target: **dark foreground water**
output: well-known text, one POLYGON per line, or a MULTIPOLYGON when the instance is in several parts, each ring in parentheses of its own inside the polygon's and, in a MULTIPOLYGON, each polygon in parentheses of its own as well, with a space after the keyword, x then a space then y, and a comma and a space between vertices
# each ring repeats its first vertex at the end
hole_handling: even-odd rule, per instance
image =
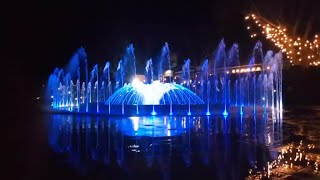
POLYGON ((252 167, 256 166, 261 168, 268 161, 274 158, 266 146, 272 147, 282 143, 282 136, 279 125, 267 117, 262 116, 250 117, 245 116, 225 117, 152 117, 143 117, 115 118, 71 115, 47 115, 46 119, 48 128, 48 143, 55 152, 64 157, 56 163, 73 169, 80 176, 93 178, 100 177, 109 177, 128 179, 170 179, 191 178, 242 179, 248 176, 248 170, 252 167))
MULTIPOLYGON (((39 152, 44 151, 49 152, 42 156, 47 160, 42 161, 45 170, 42 174, 43 179, 49 178, 108 179, 234 179, 244 179, 260 177, 268 178, 268 164, 279 157, 279 152, 289 144, 293 142, 291 149, 303 141, 303 147, 311 144, 315 145, 312 152, 320 161, 319 150, 320 128, 320 109, 315 108, 284 113, 283 122, 274 120, 268 116, 259 115, 253 116, 185 117, 181 116, 173 117, 167 116, 131 117, 125 118, 121 117, 91 116, 47 114, 41 116, 38 128, 42 128, 42 133, 47 143, 47 149, 38 149, 39 152)), ((296 171, 279 170, 279 168, 294 161, 286 162, 286 157, 289 161, 289 156, 284 155, 283 162, 279 162, 277 167, 270 168, 269 178, 280 177, 294 177, 298 179, 312 178, 316 180, 319 175, 314 164, 317 159, 308 163, 309 171, 298 174, 306 165, 300 163, 296 171)))

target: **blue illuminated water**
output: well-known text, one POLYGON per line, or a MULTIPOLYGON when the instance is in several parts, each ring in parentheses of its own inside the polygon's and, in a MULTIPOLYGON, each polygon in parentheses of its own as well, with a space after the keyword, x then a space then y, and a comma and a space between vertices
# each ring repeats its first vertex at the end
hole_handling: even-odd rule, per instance
POLYGON ((85 50, 81 48, 74 54, 66 68, 56 68, 49 78, 47 83, 46 106, 48 110, 73 112, 120 115, 128 116, 142 114, 147 115, 192 115, 196 114, 207 115, 216 113, 217 108, 220 115, 229 115, 235 106, 238 114, 247 113, 251 114, 271 112, 277 119, 281 119, 282 113, 282 54, 269 51, 263 56, 262 46, 261 42, 257 42, 248 63, 240 66, 238 46, 235 42, 227 51, 223 38, 219 43, 212 59, 205 59, 200 67, 193 67, 193 61, 188 58, 179 67, 172 70, 171 65, 169 44, 165 43, 158 57, 146 60, 144 73, 137 73, 135 50, 132 43, 127 46, 121 58, 114 67, 107 61, 102 71, 97 64, 93 66, 89 78, 88 63, 85 50), (177 109, 185 109, 176 114, 177 105, 181 106, 177 109), (85 71, 85 82, 80 78, 85 71), (243 107, 252 109, 248 111, 243 111, 243 107), (152 111, 148 109, 147 105, 152 105, 152 111), (121 106, 121 110, 119 111, 117 106, 121 106), (134 110, 128 106, 135 106, 134 110), (110 69, 116 70, 112 73, 110 69))
POLYGON ((131 84, 123 85, 125 86, 118 90, 108 99, 107 103, 111 103, 111 105, 119 105, 123 104, 128 105, 168 105, 172 104, 177 105, 183 105, 194 104, 192 105, 204 104, 202 100, 194 93, 188 89, 178 84, 174 83, 161 83, 158 81, 154 81, 150 84, 146 84, 135 79, 131 84))
POLYGON ((62 155, 64 159, 56 160, 63 166, 71 166, 74 172, 81 177, 95 177, 94 174, 100 174, 100 178, 131 179, 151 178, 156 179, 174 179, 189 178, 212 179, 243 179, 248 176, 249 169, 255 167, 262 169, 267 161, 273 158, 274 154, 269 152, 269 148, 277 147, 283 140, 281 128, 268 117, 260 116, 203 116, 199 117, 189 116, 174 116, 116 117, 69 115, 55 115, 46 115, 48 126, 48 136, 49 144, 56 154, 62 155))

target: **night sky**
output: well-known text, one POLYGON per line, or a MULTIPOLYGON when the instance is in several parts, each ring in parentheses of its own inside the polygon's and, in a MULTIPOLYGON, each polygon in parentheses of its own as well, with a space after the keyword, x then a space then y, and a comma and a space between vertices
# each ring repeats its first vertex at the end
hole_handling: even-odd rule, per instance
MULTIPOLYGON (((229 0, 211 1, 127 1, 80 1, 41 1, 7 2, 2 7, 1 11, 4 15, 3 27, 5 28, 2 58, 2 62, 9 63, 5 69, 6 74, 10 74, 6 80, 13 89, 17 81, 23 81, 24 92, 31 98, 37 97, 41 87, 55 67, 62 67, 66 65, 75 50, 81 46, 86 48, 90 68, 96 63, 102 65, 107 60, 111 61, 114 68, 123 54, 125 47, 130 43, 134 44, 138 66, 144 66, 146 59, 157 57, 164 42, 169 42, 171 52, 178 55, 178 60, 182 63, 184 59, 190 58, 194 65, 199 65, 203 59, 211 57, 219 41, 224 37, 227 47, 231 46, 233 42, 239 42, 241 62, 247 62, 257 39, 251 39, 243 19, 246 14, 250 12, 258 13, 274 22, 281 22, 290 28, 296 27, 296 33, 311 35, 320 31, 320 14, 317 10, 320 4, 318 1, 288 0, 279 2, 275 0, 261 1, 233 1, 229 0)), ((274 46, 260 38, 264 44, 264 51, 274 46)))

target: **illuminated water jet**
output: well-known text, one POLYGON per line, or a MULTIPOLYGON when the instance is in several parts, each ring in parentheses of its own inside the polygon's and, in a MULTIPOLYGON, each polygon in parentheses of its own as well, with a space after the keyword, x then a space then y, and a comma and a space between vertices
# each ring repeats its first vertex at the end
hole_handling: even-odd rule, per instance
POLYGON ((205 59, 200 67, 193 67, 190 59, 186 59, 179 72, 174 64, 172 69, 169 46, 166 42, 161 50, 160 56, 154 59, 150 58, 146 61, 145 74, 137 74, 135 52, 132 44, 128 45, 123 55, 117 64, 115 73, 111 72, 111 64, 106 62, 101 75, 97 64, 92 68, 90 80, 88 76, 88 63, 85 50, 81 48, 75 53, 66 69, 56 68, 49 78, 47 85, 47 99, 52 109, 60 111, 113 114, 118 115, 196 115, 207 115, 218 114, 227 115, 231 113, 237 113, 242 115, 246 113, 271 113, 277 119, 282 119, 282 56, 280 52, 275 54, 269 50, 263 58, 262 44, 257 41, 248 65, 240 65, 238 48, 238 44, 233 44, 227 52, 224 40, 221 40, 212 60, 205 59), (81 81, 83 70, 86 77, 85 82, 81 81), (154 73, 154 65, 158 71, 154 73))

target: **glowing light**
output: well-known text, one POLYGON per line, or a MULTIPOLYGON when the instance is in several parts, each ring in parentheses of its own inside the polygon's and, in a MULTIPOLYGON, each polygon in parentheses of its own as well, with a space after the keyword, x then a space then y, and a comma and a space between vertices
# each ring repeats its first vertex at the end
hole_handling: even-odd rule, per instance
POLYGON ((251 38, 256 38, 259 34, 263 36, 273 42, 276 47, 280 48, 280 52, 281 51, 287 54, 288 59, 292 60, 292 64, 299 60, 301 58, 305 59, 309 59, 309 62, 307 61, 304 63, 309 64, 311 58, 306 57, 314 55, 314 58, 320 58, 320 54, 318 50, 319 46, 317 39, 319 35, 315 34, 314 39, 310 40, 301 38, 296 36, 287 34, 287 29, 281 25, 277 26, 268 23, 269 21, 264 18, 259 16, 251 15, 252 19, 248 18, 247 24, 246 28, 249 30, 250 28, 251 38), (255 32, 258 30, 260 33, 255 32))
POLYGON ((244 107, 240 106, 240 115, 243 115, 243 108, 244 107))
POLYGON ((138 131, 139 127, 139 117, 130 117, 131 120, 133 125, 134 131, 138 131))
POLYGON ((135 99, 139 99, 139 104, 148 105, 158 105, 160 104, 160 100, 164 97, 165 94, 168 94, 168 92, 176 91, 176 93, 183 93, 182 97, 185 96, 195 96, 195 97, 191 99, 195 99, 197 104, 199 103, 201 104, 203 103, 201 99, 196 96, 189 90, 177 84, 171 83, 162 83, 159 81, 154 81, 150 84, 145 84, 137 79, 134 79, 131 84, 128 84, 123 87, 119 89, 112 95, 111 100, 113 102, 122 102, 121 98, 126 98, 125 94, 131 93, 131 92, 137 97, 135 98, 128 98, 133 100, 135 99), (124 96, 120 96, 123 95, 124 93, 124 96))
POLYGON ((224 109, 223 116, 228 116, 228 112, 225 110, 224 109))

